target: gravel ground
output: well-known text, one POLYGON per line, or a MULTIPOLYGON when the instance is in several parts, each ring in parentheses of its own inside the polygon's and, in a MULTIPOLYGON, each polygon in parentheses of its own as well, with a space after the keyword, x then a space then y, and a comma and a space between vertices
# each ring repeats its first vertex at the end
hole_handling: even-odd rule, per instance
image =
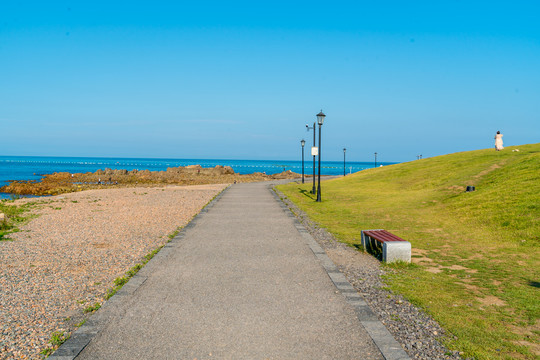
POLYGON ((102 303, 107 290, 113 286, 114 279, 124 275, 127 270, 141 261, 142 257, 168 241, 168 235, 185 224, 226 185, 174 186, 159 188, 132 188, 92 190, 39 199, 22 199, 17 202, 38 202, 33 212, 39 216, 20 228, 22 231, 9 236, 13 241, 0 241, 0 359, 41 359, 40 351, 47 347, 52 333, 56 331, 72 331, 85 317, 82 310, 96 303, 102 303))
POLYGON ((282 194, 283 201, 293 210, 297 217, 328 255, 357 291, 362 294, 370 307, 409 355, 412 359, 461 359, 459 352, 448 350, 439 340, 446 336, 445 332, 434 320, 411 304, 400 295, 396 295, 384 289, 385 285, 381 276, 392 269, 384 269, 380 266, 380 262, 370 255, 358 251, 338 241, 329 233, 310 220, 306 214, 298 208, 282 194))

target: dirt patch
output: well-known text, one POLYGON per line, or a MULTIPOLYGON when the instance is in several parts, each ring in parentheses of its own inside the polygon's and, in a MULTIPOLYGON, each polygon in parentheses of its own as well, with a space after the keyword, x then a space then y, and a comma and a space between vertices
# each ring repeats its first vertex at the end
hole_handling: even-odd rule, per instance
POLYGON ((423 255, 427 254, 428 251, 423 249, 421 249, 413 248, 412 251, 412 255, 423 255))
POLYGON ((448 267, 444 267, 449 269, 452 270, 471 270, 467 268, 460 265, 452 265, 448 267))
POLYGON ((527 341, 523 340, 521 341, 517 341, 515 342, 516 344, 528 347, 531 352, 537 356, 540 356, 540 344, 536 343, 534 343, 527 341))
POLYGON ((473 260, 480 259, 484 259, 484 255, 479 253, 477 253, 473 255, 468 258, 467 260, 473 260))
POLYGON ((425 270, 431 273, 438 274, 436 273, 441 273, 443 270, 439 267, 427 267, 425 270))
POLYGON ((506 161, 504 161, 499 164, 494 164, 487 169, 484 170, 477 174, 478 175, 473 176, 474 179, 477 179, 486 175, 493 171, 502 167, 502 165, 504 165, 506 161))
POLYGON ((531 340, 525 340, 515 341, 515 343, 519 345, 528 347, 531 352, 537 356, 540 356, 540 342, 537 340, 540 336, 540 319, 537 319, 535 324, 529 326, 519 327, 512 325, 509 326, 510 331, 515 334, 522 336, 531 340))
POLYGON ((540 334, 540 319, 537 319, 534 325, 523 327, 519 327, 512 325, 510 327, 511 331, 516 334, 526 336, 533 336, 535 332, 540 334))
POLYGON ((506 302, 499 298, 495 296, 487 296, 483 298, 475 298, 484 305, 489 306, 493 305, 494 306, 503 306, 507 305, 506 302))
POLYGON ((425 257, 411 257, 411 261, 416 264, 427 263, 432 263, 433 261, 432 259, 425 257))
POLYGON ((466 283, 460 282, 462 283, 457 283, 463 286, 467 289, 474 293, 479 294, 480 292, 478 287, 474 285, 466 283))

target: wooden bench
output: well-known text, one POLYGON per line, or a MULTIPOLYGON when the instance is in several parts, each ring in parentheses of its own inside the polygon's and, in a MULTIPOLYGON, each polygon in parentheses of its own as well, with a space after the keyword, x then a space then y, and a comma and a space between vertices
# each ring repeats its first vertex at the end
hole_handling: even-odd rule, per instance
POLYGON ((365 250, 373 254, 381 260, 385 262, 403 261, 407 262, 411 262, 411 243, 383 229, 375 229, 373 230, 363 230, 361 233, 361 243, 365 250))

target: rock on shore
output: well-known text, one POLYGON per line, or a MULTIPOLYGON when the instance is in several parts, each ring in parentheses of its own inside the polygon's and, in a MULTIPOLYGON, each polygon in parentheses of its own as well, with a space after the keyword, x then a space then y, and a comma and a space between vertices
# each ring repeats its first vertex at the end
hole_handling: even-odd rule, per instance
POLYGON ((229 166, 217 166, 213 168, 204 168, 198 164, 184 167, 171 167, 164 171, 112 169, 108 168, 94 172, 72 174, 67 172, 61 172, 43 176, 42 181, 11 181, 9 185, 0 188, 1 192, 23 195, 53 195, 78 191, 99 187, 152 186, 170 184, 181 185, 226 184, 237 182, 249 182, 279 179, 290 179, 299 178, 300 175, 289 170, 277 174, 269 175, 263 173, 243 174, 238 174, 229 166))

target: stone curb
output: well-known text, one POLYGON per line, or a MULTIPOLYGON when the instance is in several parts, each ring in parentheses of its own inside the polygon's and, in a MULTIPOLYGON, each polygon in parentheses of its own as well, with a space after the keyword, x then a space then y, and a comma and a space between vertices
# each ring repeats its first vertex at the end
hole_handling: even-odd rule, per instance
POLYGON ((327 273, 331 280, 347 301, 354 308, 360 322, 367 332, 386 360, 412 360, 401 346, 377 317, 364 299, 354 288, 333 262, 328 256, 325 251, 316 241, 304 226, 281 199, 276 190, 269 186, 269 189, 278 202, 281 207, 288 217, 292 218, 295 226, 306 242, 327 273))
MULTIPOLYGON (((198 214, 194 216, 192 220, 182 228, 176 236, 163 246, 159 252, 113 296, 102 305, 102 308, 106 309, 114 305, 118 305, 127 300, 127 297, 133 294, 146 280, 148 276, 152 271, 162 260, 170 255, 173 249, 183 238, 190 229, 194 227, 199 220, 213 207, 230 187, 230 185, 214 197, 214 199, 204 206, 198 214)), ((80 353, 100 331, 104 329, 108 319, 104 315, 101 309, 90 316, 82 326, 72 333, 71 337, 65 342, 52 354, 46 359, 55 360, 74 360, 80 353)))

